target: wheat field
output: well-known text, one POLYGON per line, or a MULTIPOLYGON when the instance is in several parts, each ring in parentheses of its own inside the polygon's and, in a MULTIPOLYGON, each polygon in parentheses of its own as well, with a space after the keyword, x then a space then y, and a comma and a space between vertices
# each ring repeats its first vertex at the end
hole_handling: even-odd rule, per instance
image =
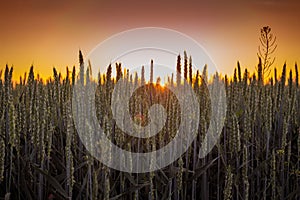
MULTIPOLYGON (((108 67, 106 73, 98 74, 98 80, 93 80, 90 76, 90 70, 83 67, 83 57, 80 51, 79 62, 79 69, 66 70, 65 75, 60 73, 54 68, 52 77, 43 81, 31 67, 29 73, 15 82, 13 76, 13 68, 7 67, 1 72, 0 89, 0 199, 169 199, 300 199, 300 93, 297 64, 288 71, 285 63, 280 73, 275 68, 269 79, 263 79, 261 62, 258 63, 257 72, 251 72, 237 64, 233 76, 214 74, 211 78, 207 74, 207 66, 201 71, 193 71, 190 59, 179 57, 177 64, 177 76, 170 75, 165 86, 160 84, 160 78, 152 76, 150 81, 146 81, 143 70, 135 75, 130 75, 129 71, 122 69, 121 64, 116 64, 116 77, 112 77, 112 64, 108 67), (196 138, 188 150, 177 160, 167 167, 153 172, 137 174, 117 171, 104 165, 92 156, 83 144, 76 131, 72 116, 72 96, 74 84, 78 81, 83 88, 92 83, 97 86, 95 97, 96 112, 99 123, 106 131, 110 141, 128 151, 137 152, 146 152, 161 148, 175 137, 180 121, 179 113, 182 112, 175 97, 167 86, 179 87, 180 83, 178 73, 182 75, 197 96, 200 107, 199 126, 196 138), (168 122, 156 136, 145 139, 138 139, 127 135, 117 127, 110 109, 111 97, 115 84, 120 79, 137 86, 146 84, 137 90, 129 101, 131 118, 138 124, 143 126, 149 123, 148 108, 154 103, 159 103, 166 108, 168 122), (209 154, 203 158, 198 157, 199 149, 206 146, 202 142, 210 121, 211 113, 208 89, 212 83, 223 83, 226 89, 227 105, 225 124, 220 138, 209 154)), ((92 132, 84 120, 89 116, 89 111, 82 111, 81 119, 87 130, 86 141, 92 147, 98 144, 90 139, 92 132)))

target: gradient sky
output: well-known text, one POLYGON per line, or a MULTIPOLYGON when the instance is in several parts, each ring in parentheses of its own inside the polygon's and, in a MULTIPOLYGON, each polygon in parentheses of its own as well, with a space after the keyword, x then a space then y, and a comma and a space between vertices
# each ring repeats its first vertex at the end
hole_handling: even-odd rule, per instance
POLYGON ((260 27, 267 25, 271 26, 273 32, 277 37, 278 48, 275 55, 277 59, 274 65, 280 69, 285 61, 292 68, 295 62, 300 63, 300 2, 295 0, 243 0, 237 1, 209 0, 201 1, 153 0, 149 1, 135 0, 118 1, 114 0, 105 1, 99 0, 74 1, 58 0, 20 0, 18 1, 1 1, 0 6, 0 69, 4 68, 5 64, 14 65, 15 71, 14 76, 15 80, 26 72, 33 63, 37 72, 43 77, 51 76, 53 66, 64 73, 66 66, 78 65, 78 53, 79 47, 86 56, 97 44, 114 34, 133 28, 149 26, 169 28, 186 34, 198 41, 207 51, 216 64, 221 73, 232 74, 238 59, 243 67, 249 67, 252 71, 257 63, 257 50, 259 43, 260 27))

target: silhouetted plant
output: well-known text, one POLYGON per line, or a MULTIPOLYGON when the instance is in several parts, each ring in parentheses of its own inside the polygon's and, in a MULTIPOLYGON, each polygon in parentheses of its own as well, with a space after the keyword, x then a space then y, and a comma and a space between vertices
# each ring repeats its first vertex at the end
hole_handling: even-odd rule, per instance
POLYGON ((271 32, 271 28, 268 26, 266 26, 262 28, 261 27, 261 31, 259 39, 260 43, 259 47, 258 48, 258 55, 262 60, 262 74, 263 80, 269 77, 271 71, 271 67, 274 63, 275 59, 275 57, 272 57, 272 55, 275 51, 277 47, 276 40, 276 36, 274 36, 271 32))

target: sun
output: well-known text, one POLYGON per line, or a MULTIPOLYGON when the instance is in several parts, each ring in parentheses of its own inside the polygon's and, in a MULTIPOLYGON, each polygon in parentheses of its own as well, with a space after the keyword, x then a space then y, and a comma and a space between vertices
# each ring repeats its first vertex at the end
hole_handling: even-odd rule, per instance
POLYGON ((164 88, 166 87, 166 85, 164 81, 163 80, 160 84, 161 87, 164 88))

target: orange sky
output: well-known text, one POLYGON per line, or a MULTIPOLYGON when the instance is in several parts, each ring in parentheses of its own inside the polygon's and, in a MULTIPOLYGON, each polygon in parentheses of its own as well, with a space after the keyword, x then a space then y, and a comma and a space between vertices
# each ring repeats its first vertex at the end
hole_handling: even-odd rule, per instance
POLYGON ((208 0, 202 1, 153 0, 149 1, 137 0, 118 1, 114 0, 106 1, 98 0, 76 1, 56 0, 52 1, 46 0, 18 0, 20 1, 0 2, 0 69, 4 68, 5 64, 14 65, 15 70, 14 78, 18 79, 33 64, 42 77, 48 77, 52 75, 52 66, 54 66, 64 73, 66 66, 78 65, 78 49, 81 49, 86 56, 99 42, 118 32, 137 27, 152 26, 163 27, 173 29, 189 35, 201 44, 208 52, 222 73, 232 74, 232 73, 238 59, 243 67, 247 67, 253 70, 257 62, 257 48, 259 44, 260 27, 267 25, 271 26, 273 32, 277 37, 278 48, 275 55, 276 59, 275 66, 281 67, 285 60, 292 68, 295 62, 300 63, 300 3, 295 0, 248 0, 238 1, 208 0))

